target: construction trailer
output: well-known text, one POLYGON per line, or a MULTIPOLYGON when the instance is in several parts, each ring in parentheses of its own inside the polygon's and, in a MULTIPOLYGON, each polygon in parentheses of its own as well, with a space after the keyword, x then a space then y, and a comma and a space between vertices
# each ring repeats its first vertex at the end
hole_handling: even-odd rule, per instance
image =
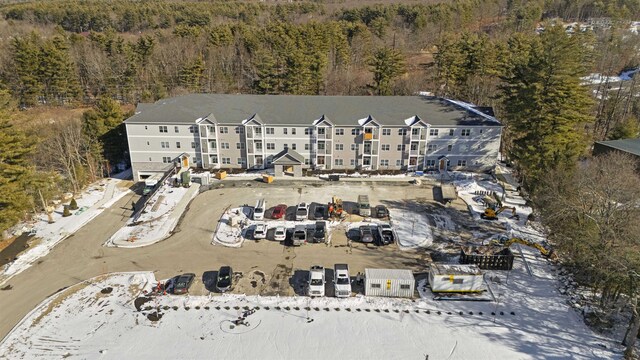
POLYGON ((365 296, 392 297, 413 298, 415 289, 415 279, 412 272, 409 270, 395 269, 373 269, 365 268, 365 296))
POLYGON ((487 270, 511 270, 513 266, 514 255, 509 248, 502 248, 494 246, 463 246, 461 248, 459 260, 460 264, 476 264, 480 269, 487 270))
POLYGON ((442 184, 440 188, 441 188, 442 197, 444 202, 447 203, 451 202, 457 199, 457 193, 454 185, 452 184, 442 184))
POLYGON ((439 263, 433 263, 430 268, 429 277, 429 282, 432 292, 437 293, 443 292, 450 293, 466 293, 481 292, 485 289, 483 275, 478 265, 437 264, 439 263))

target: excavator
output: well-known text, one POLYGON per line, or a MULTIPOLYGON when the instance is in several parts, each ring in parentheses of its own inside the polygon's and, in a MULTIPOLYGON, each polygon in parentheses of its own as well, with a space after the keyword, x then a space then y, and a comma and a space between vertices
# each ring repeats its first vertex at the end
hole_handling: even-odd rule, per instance
POLYGON ((489 242, 489 245, 501 246, 507 248, 511 246, 512 244, 516 243, 535 248, 544 256, 550 258, 556 257, 552 249, 539 243, 525 239, 521 238, 510 238, 502 237, 498 239, 494 239, 489 242))
POLYGON ((485 210, 483 214, 481 214, 481 218, 489 220, 497 220, 499 214, 506 210, 511 210, 512 215, 511 218, 518 219, 519 219, 519 215, 517 215, 515 207, 503 206, 502 206, 496 210, 496 208, 491 206, 490 206, 485 209, 485 210))
POLYGON ((329 216, 335 218, 339 219, 343 217, 344 216, 343 203, 341 199, 334 195, 332 198, 332 200, 328 205, 328 212, 329 216))

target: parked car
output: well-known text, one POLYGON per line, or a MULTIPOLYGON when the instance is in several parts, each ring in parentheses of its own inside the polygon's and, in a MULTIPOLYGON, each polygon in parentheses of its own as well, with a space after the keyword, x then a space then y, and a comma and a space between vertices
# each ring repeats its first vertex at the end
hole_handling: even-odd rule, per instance
POLYGON ((389 212, 386 206, 382 205, 377 205, 375 208, 375 216, 378 218, 385 218, 389 217, 389 212))
POLYGON ((334 264, 334 282, 335 296, 340 298, 345 297, 349 297, 351 294, 351 285, 349 273, 349 269, 347 264, 334 264))
POLYGON ((312 266, 309 272, 308 291, 308 295, 312 297, 319 296, 325 296, 325 274, 324 267, 320 266, 312 266))
POLYGON ((326 219, 327 215, 327 209, 325 205, 324 205, 319 204, 314 207, 313 212, 313 219, 316 220, 322 220, 326 219))
POLYGON ((224 292, 229 291, 232 285, 233 279, 233 272, 231 267, 227 266, 222 266, 219 270, 217 280, 216 287, 220 292, 224 292))
POLYGON ((191 273, 187 273, 182 275, 181 275, 175 280, 173 289, 173 293, 176 294, 183 294, 187 293, 195 278, 195 274, 191 273))
POLYGON ((274 232, 274 240, 277 241, 285 241, 286 237, 286 228, 283 226, 277 226, 274 232))
POLYGON ((372 235, 371 227, 368 225, 363 225, 359 227, 360 231, 360 241, 364 243, 372 243, 374 240, 373 233, 372 235))
POLYGON ((395 242, 396 240, 396 234, 393 228, 388 224, 379 224, 378 227, 378 232, 380 244, 378 245, 387 245, 395 242))
POLYGON ((266 225, 262 223, 258 223, 257 225, 256 223, 253 233, 253 239, 257 240, 261 239, 265 239, 267 234, 267 229, 266 225))
POLYGON ((292 239, 292 245, 295 246, 299 246, 304 244, 307 240, 307 230, 305 225, 296 225, 293 232, 292 239))
POLYGON ((280 219, 285 217, 286 213, 287 205, 283 204, 278 204, 274 209, 272 213, 272 219, 280 219))
POLYGON ((316 221, 315 225, 313 229, 313 241, 316 242, 320 243, 325 242, 326 236, 326 222, 324 221, 316 221))
POLYGON ((308 217, 308 206, 305 202, 298 204, 296 210, 296 220, 299 221, 306 220, 308 217))
POLYGON ((266 201, 263 199, 259 199, 261 200, 258 200, 254 209, 253 215, 253 219, 256 220, 262 220, 264 219, 264 215, 266 208, 266 201))

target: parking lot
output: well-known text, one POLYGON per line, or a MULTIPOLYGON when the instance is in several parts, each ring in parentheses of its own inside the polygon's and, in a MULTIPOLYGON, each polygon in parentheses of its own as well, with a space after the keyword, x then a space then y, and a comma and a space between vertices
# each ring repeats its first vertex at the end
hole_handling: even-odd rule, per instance
POLYGON ((429 184, 418 186, 398 182, 316 183, 291 181, 269 184, 252 181, 223 182, 223 187, 213 188, 198 195, 190 205, 174 235, 164 242, 171 242, 186 237, 203 244, 210 242, 222 214, 228 207, 253 206, 260 199, 266 199, 265 222, 273 226, 286 220, 269 220, 273 206, 284 204, 289 206, 286 217, 290 220, 296 204, 303 202, 318 204, 327 204, 334 195, 343 199, 345 209, 349 213, 343 221, 329 229, 330 243, 311 243, 295 247, 271 240, 252 240, 250 236, 239 249, 210 244, 193 256, 210 258, 210 266, 205 269, 180 265, 173 274, 160 271, 158 278, 169 278, 181 272, 193 272, 197 276, 189 293, 199 295, 215 292, 214 280, 219 266, 228 265, 234 269, 234 284, 231 292, 250 295, 303 295, 303 288, 308 276, 308 269, 313 265, 323 265, 326 269, 326 295, 331 296, 332 266, 337 263, 349 264, 351 277, 364 272, 365 268, 388 268, 409 269, 415 272, 423 272, 427 270, 434 253, 442 255, 443 250, 456 255, 459 244, 474 243, 479 232, 491 233, 498 225, 486 222, 475 223, 468 214, 466 204, 459 199, 447 207, 434 200, 435 189, 429 184), (419 212, 426 213, 433 233, 433 242, 430 246, 402 251, 397 244, 382 246, 357 241, 357 235, 348 237, 350 223, 363 221, 360 216, 352 214, 359 194, 368 194, 372 206, 381 204, 396 209, 395 214, 409 219, 419 212))

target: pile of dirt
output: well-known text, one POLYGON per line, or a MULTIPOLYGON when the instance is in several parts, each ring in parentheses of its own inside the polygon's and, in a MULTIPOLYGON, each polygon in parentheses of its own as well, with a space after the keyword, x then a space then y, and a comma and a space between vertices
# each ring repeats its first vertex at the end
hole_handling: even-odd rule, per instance
POLYGON ((141 311, 144 304, 152 300, 148 297, 139 297, 135 299, 134 304, 135 307, 137 311, 141 311))
POLYGON ((158 321, 162 318, 163 314, 164 313, 158 312, 152 312, 148 314, 147 317, 149 320, 154 322, 158 321))
POLYGON ((107 288, 103 288, 100 292, 103 294, 110 294, 113 290, 113 288, 111 287, 105 287, 107 288))

